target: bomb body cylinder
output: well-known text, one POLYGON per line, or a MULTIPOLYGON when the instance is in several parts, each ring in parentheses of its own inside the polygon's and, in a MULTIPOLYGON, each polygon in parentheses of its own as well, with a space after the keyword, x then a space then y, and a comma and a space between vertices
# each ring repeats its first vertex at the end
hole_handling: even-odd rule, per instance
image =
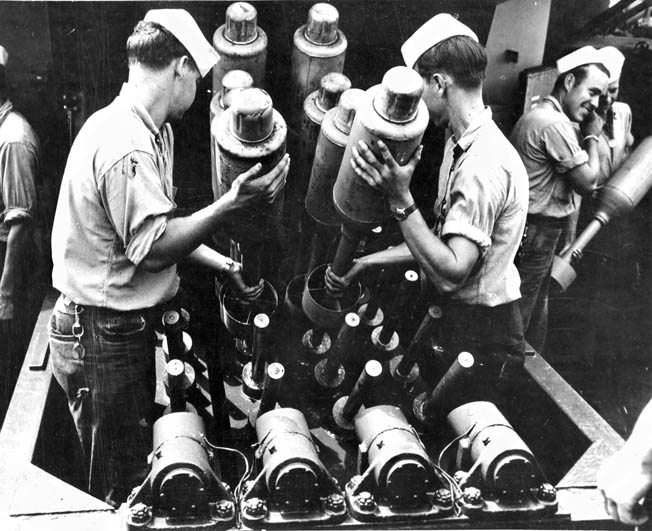
MULTIPOLYGON (((253 80, 250 74, 242 70, 233 70, 226 73, 223 78, 221 91, 215 94, 211 100, 210 105, 210 124, 226 110, 230 105, 231 96, 231 91, 253 87, 253 80)), ((214 200, 218 199, 228 191, 223 189, 220 185, 218 165, 220 160, 216 150, 220 149, 215 140, 211 137, 211 165, 212 187, 214 200)))
POLYGON ((242 372, 243 392, 249 396, 255 398, 260 398, 262 394, 264 382, 267 359, 267 345, 269 330, 270 319, 266 314, 260 313, 255 316, 253 321, 252 360, 245 365, 242 372))
POLYGON ((343 33, 338 29, 339 13, 334 6, 324 3, 317 3, 310 8, 308 15, 307 22, 295 31, 293 39, 293 45, 291 62, 292 66, 292 91, 295 109, 300 109, 307 96, 319 87, 319 83, 323 76, 331 72, 342 72, 344 67, 345 55, 347 47, 347 40, 343 33))
POLYGON ((414 270, 409 270, 404 273, 404 277, 388 311, 387 316, 383 324, 372 331, 372 342, 375 347, 382 350, 394 350, 399 342, 398 335, 396 331, 400 323, 401 319, 405 317, 402 312, 413 294, 415 286, 418 282, 418 275, 414 270))
POLYGON ((225 73, 222 82, 221 91, 215 94, 211 99, 209 110, 210 112, 210 124, 212 124, 213 120, 221 115, 226 109, 230 107, 230 101, 232 97, 231 92, 236 90, 253 87, 253 79, 249 73, 242 70, 232 70, 225 73))
MULTIPOLYGON (((347 423, 351 423, 363 404, 366 396, 372 388, 380 382, 383 372, 381 363, 376 360, 370 360, 365 365, 353 389, 348 397, 342 397, 340 400, 344 399, 344 403, 341 409, 341 417, 347 423)), ((337 401, 334 407, 334 412, 337 408, 337 401)), ((337 423, 337 414, 335 414, 336 420, 337 423)))
POLYGON ((345 275, 352 265, 353 257, 361 239, 363 238, 363 234, 356 231, 356 227, 342 224, 341 228, 340 237, 335 253, 332 264, 332 269, 335 274, 339 276, 345 275))
POLYGON ((585 229, 561 256, 555 256, 551 273, 552 277, 556 280, 563 290, 567 290, 577 276, 573 266, 575 261, 580 258, 584 249, 604 225, 608 223, 615 217, 631 212, 652 186, 652 137, 646 137, 629 156, 620 167, 601 189, 593 219, 585 229))
POLYGON ((652 185, 652 137, 646 137, 629 156, 601 190, 595 215, 604 225, 614 217, 630 212, 647 193, 652 185))
POLYGON ((223 79, 227 72, 234 70, 242 70, 250 74, 256 87, 264 87, 264 80, 266 63, 268 39, 266 34, 257 24, 257 11, 252 5, 246 2, 235 2, 226 9, 225 23, 216 30, 213 36, 213 46, 220 56, 216 65, 213 69, 213 93, 218 94, 222 91, 223 79))
POLYGON ((405 354, 396 363, 393 367, 392 374, 394 378, 400 381, 407 381, 411 379, 416 364, 424 341, 441 317, 441 309, 437 306, 433 305, 428 308, 428 310, 412 340, 405 354))
POLYGON ((168 356, 170 360, 178 359, 179 360, 185 361, 186 355, 184 341, 181 315, 177 311, 169 310, 163 314, 163 321, 166 338, 167 350, 168 356))
POLYGON ((343 92, 351 87, 351 83, 348 77, 338 72, 331 72, 322 77, 319 88, 308 95, 303 104, 303 110, 299 132, 299 142, 300 154, 295 174, 298 181, 297 186, 302 197, 303 198, 308 185, 316 147, 322 123, 328 111, 336 107, 343 92))
POLYGON ((268 365, 266 373, 263 392, 260 403, 259 411, 259 415, 263 414, 273 409, 278 401, 282 384, 283 378, 285 374, 285 370, 282 364, 277 362, 275 362, 268 365))
MULTIPOLYGON (((260 89, 249 88, 237 91, 232 99, 230 107, 212 124, 212 135, 219 147, 219 180, 222 189, 229 190, 237 177, 259 162, 262 166, 258 176, 266 175, 285 155, 287 130, 285 120, 272 106, 272 100, 266 92, 260 89)), ((244 209, 238 217, 238 221, 230 228, 231 238, 246 247, 272 240, 277 236, 282 220, 283 194, 281 191, 272 204, 244 209)))
POLYGON ((257 285, 262 277, 262 266, 261 262, 262 258, 263 246, 262 242, 249 245, 242 245, 238 244, 240 259, 242 266, 242 273, 243 279, 247 285, 252 286, 257 285))
POLYGON ((461 352, 433 390, 429 396, 425 394, 421 395, 415 399, 414 406, 414 412, 416 417, 422 422, 426 420, 444 416, 463 399, 466 391, 465 386, 468 385, 475 363, 473 355, 468 352, 461 352))
POLYGON ((361 323, 368 327, 374 328, 382 324, 384 317, 384 313, 380 306, 381 306, 381 302, 380 291, 385 281, 386 269, 384 268, 379 268, 375 274, 375 279, 372 283, 373 285, 368 302, 362 305, 359 309, 358 313, 361 319, 361 323))
POLYGON ((428 109, 421 99, 423 88, 423 81, 420 75, 407 67, 395 67, 386 72, 381 84, 373 87, 366 91, 365 96, 358 107, 347 145, 333 190, 333 196, 335 208, 345 222, 358 226, 362 230, 368 230, 381 223, 387 217, 388 209, 384 195, 371 187, 356 174, 350 163, 353 149, 362 139, 380 161, 380 154, 374 142, 381 139, 386 145, 399 165, 406 165, 419 145, 429 121, 428 109))
MULTIPOLYGON (((336 106, 343 91, 350 88, 352 82, 341 73, 333 72, 322 77, 319 89, 310 93, 304 102, 299 132, 299 152, 291 169, 289 177, 288 194, 296 203, 297 211, 303 210, 303 206, 312 168, 315 150, 322 122, 327 112, 336 106)), ((320 257, 325 256, 328 244, 328 237, 319 233, 314 223, 301 211, 300 228, 301 235, 294 274, 299 274, 307 272, 325 261, 320 261, 320 257)))
POLYGON ((195 379, 195 373, 193 368, 187 363, 185 363, 179 359, 173 359, 167 363, 164 372, 164 386, 170 400, 170 408, 171 412, 175 412, 186 411, 187 407, 186 401, 188 390, 194 385, 195 379))
POLYGON ((364 95, 364 90, 354 88, 346 90, 341 94, 337 107, 328 111, 322 121, 314 153, 314 157, 310 173, 310 179, 305 200, 305 206, 308 213, 317 223, 330 227, 339 227, 341 219, 334 207, 332 200, 333 187, 340 167, 355 115, 357 104, 364 95))
POLYGON ((266 338, 270 321, 268 316, 264 314, 258 314, 254 319, 253 355, 252 362, 252 377, 256 383, 263 383, 265 371, 265 365, 267 361, 267 351, 266 338))
POLYGON ((344 368, 342 364, 344 357, 348 354, 355 338, 355 331, 361 321, 356 313, 348 313, 345 317, 336 339, 326 358, 320 361, 315 367, 315 377, 318 383, 324 387, 335 387, 340 384, 344 378, 344 368))

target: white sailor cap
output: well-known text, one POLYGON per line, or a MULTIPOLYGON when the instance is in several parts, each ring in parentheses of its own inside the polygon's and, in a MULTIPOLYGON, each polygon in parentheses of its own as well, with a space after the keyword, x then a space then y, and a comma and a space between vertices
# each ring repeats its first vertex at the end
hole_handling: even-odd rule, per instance
POLYGON ((449 14, 445 13, 441 13, 433 17, 416 30, 401 47, 401 52, 406 65, 410 68, 413 68, 418 59, 428 50, 438 43, 455 36, 467 36, 478 42, 476 34, 468 27, 449 14))
POLYGON ((217 62, 220 57, 205 37, 199 27, 191 15, 185 9, 155 9, 147 12, 143 20, 158 23, 175 36, 179 41, 188 51, 195 62, 202 77, 206 75, 217 62))
POLYGON ((599 63, 608 68, 605 62, 603 55, 597 49, 592 46, 584 46, 558 59, 556 64, 559 74, 564 74, 582 65, 599 63))
POLYGON ((5 66, 7 65, 8 60, 9 56, 7 51, 1 44, 0 46, 0 65, 5 66))
POLYGON ((610 73, 609 82, 611 83, 617 81, 620 77, 623 65, 626 57, 616 48, 612 46, 607 46, 600 49, 599 52, 602 56, 604 65, 606 66, 610 73))

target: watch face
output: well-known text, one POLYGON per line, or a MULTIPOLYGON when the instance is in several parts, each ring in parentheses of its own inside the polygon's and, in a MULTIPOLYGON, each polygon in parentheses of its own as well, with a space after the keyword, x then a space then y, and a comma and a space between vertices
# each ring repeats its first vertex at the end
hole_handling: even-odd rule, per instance
POLYGON ((410 214, 416 210, 417 210, 417 208, 416 204, 412 204, 412 205, 406 208, 396 208, 394 211, 394 216, 396 220, 401 221, 407 218, 410 214))

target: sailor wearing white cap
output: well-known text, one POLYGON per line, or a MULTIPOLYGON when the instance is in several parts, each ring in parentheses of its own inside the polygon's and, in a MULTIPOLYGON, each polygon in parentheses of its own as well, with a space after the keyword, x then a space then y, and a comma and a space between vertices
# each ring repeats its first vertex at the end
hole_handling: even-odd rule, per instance
POLYGON ((612 46, 607 46, 599 50, 604 62, 610 73, 608 90, 604 99, 605 125, 599 146, 601 155, 601 164, 602 170, 599 184, 603 184, 622 163, 629 154, 634 141, 631 131, 632 119, 632 112, 630 106, 623 102, 617 101, 620 88, 620 79, 625 57, 618 49, 612 46))
POLYGON ((524 227, 527 203, 527 175, 517 153, 492 120, 491 110, 483 104, 482 87, 486 65, 486 53, 472 30, 448 14, 439 14, 428 21, 407 40, 401 49, 405 62, 422 76, 424 87, 423 98, 435 125, 450 129, 439 174, 439 195, 434 207, 437 221, 434 231, 427 226, 410 191, 410 182, 421 153, 419 148, 406 165, 399 166, 383 142, 370 147, 362 143, 355 149, 351 163, 359 177, 371 186, 385 192, 405 240, 402 245, 359 258, 345 277, 336 277, 330 270, 327 274, 328 288, 337 293, 362 270, 390 261, 416 261, 434 287, 433 294, 443 306, 442 340, 450 352, 469 351, 481 357, 491 350, 505 355, 504 362, 523 363, 524 343, 517 301, 520 297, 518 273, 513 263, 524 227))
POLYGON ((406 65, 410 68, 414 68, 417 61, 425 52, 429 50, 438 43, 455 36, 467 36, 478 43, 477 35, 467 26, 460 22, 450 14, 442 13, 433 17, 424 24, 412 34, 401 47, 401 53, 406 65))
MULTIPOLYGON (((583 257, 582 267, 588 273, 585 277, 588 296, 587 303, 599 307, 616 309, 621 307, 622 294, 637 284, 642 258, 639 248, 640 228, 637 216, 619 216, 604 227, 592 242, 593 249, 600 249, 600 253, 588 253, 583 257), (602 289, 605 278, 610 278, 610 289, 606 291, 602 289)), ((599 153, 600 171, 597 182, 598 187, 604 186, 629 156, 634 140, 631 130, 632 124, 632 110, 626 102, 617 101, 620 85, 620 79, 625 57, 618 49, 611 45, 598 50, 610 74, 608 90, 605 96, 601 99, 600 112, 604 119, 604 125, 601 132, 598 136, 597 147, 599 153)), ((595 194, 582 200, 577 229, 582 230, 593 217, 599 202, 599 196, 595 194)), ((620 335, 625 338, 636 338, 638 333, 635 323, 631 320, 625 319, 620 324, 620 335)), ((613 353, 614 359, 627 356, 633 346, 630 341, 619 341, 614 346, 613 353)), ((596 327, 600 326, 605 316, 603 312, 594 322, 596 327)))
POLYGON ((3 418, 24 356, 31 331, 27 329, 31 321, 28 317, 30 293, 35 283, 31 276, 35 273, 36 255, 34 244, 38 231, 33 231, 38 212, 36 187, 40 148, 37 136, 25 117, 14 109, 8 93, 9 86, 6 68, 9 58, 7 50, 0 45, 0 352, 0 424, 3 418))
POLYGON ((149 22, 154 22, 162 26, 176 37, 191 55, 200 74, 203 78, 217 62, 219 58, 218 54, 210 44, 204 37, 196 22, 186 10, 182 9, 158 9, 150 10, 145 16, 144 21, 149 22))
POLYGON ((273 200, 283 187, 289 164, 287 156, 270 173, 259 176, 260 164, 241 175, 223 198, 189 217, 174 217, 173 136, 169 120, 180 119, 193 103, 199 81, 217 61, 217 56, 189 13, 182 9, 149 11, 127 40, 129 76, 118 97, 108 106, 92 115, 82 127, 71 148, 61 185, 52 234, 53 284, 62 294, 55 307, 50 330, 50 350, 54 375, 67 394, 86 460, 89 491, 113 504, 119 504, 142 477, 151 447, 151 407, 154 402, 154 323, 161 318, 155 310, 175 296, 179 285, 176 262, 187 257, 214 272, 227 275, 245 299, 259 295, 262 286, 245 286, 239 264, 201 244, 229 217, 259 201, 273 200), (72 325, 83 333, 73 338, 72 325))
POLYGON ((539 353, 544 350, 547 327, 547 304, 550 269, 556 248, 563 234, 568 234, 567 238, 572 238, 577 218, 578 194, 585 195, 595 190, 600 172, 598 143, 604 121, 596 112, 601 96, 606 93, 609 76, 603 55, 593 47, 586 46, 559 59, 556 64, 560 73, 551 94, 527 114, 521 117, 513 129, 511 139, 524 162, 529 178, 528 224, 519 257, 522 297, 520 305, 527 340, 539 353))
POLYGON ((604 65, 604 55, 595 48, 591 46, 584 46, 560 58, 556 62, 557 70, 559 74, 564 74, 584 65, 600 63, 604 65))
POLYGON ((609 82, 610 84, 616 81, 620 78, 625 59, 625 56, 616 48, 612 46, 607 46, 600 49, 599 52, 602 58, 602 63, 606 66, 610 73, 609 82))

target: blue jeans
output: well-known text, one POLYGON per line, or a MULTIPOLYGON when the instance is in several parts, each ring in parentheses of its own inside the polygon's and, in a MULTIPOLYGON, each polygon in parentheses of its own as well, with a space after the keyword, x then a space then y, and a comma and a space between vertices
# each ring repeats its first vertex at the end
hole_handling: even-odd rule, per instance
POLYGON ((93 495, 114 505, 122 504, 133 487, 138 486, 147 474, 147 456, 152 447, 151 427, 155 393, 155 371, 154 358, 156 343, 154 328, 155 313, 149 310, 121 312, 101 308, 77 306, 73 303, 66 303, 61 296, 55 306, 50 323, 50 355, 53 374, 66 394, 83 452, 88 491, 93 495), (80 348, 73 332, 77 312, 78 319, 77 333, 81 331, 80 348))
POLYGON ((521 291, 522 297, 519 302, 519 306, 523 322, 525 338, 538 353, 544 353, 548 322, 548 294, 550 279, 550 273, 554 256, 562 234, 567 225, 567 218, 552 218, 541 216, 528 216, 525 234, 519 254, 518 269, 521 279, 521 291))

